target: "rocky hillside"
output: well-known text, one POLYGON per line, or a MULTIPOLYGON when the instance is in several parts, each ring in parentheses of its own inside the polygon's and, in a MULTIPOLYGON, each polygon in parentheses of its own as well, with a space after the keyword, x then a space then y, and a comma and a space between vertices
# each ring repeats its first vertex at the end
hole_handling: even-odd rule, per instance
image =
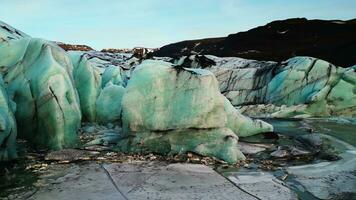
POLYGON ((146 58, 147 55, 152 53, 159 49, 154 48, 136 47, 135 47, 131 49, 118 49, 112 48, 106 49, 102 49, 101 52, 106 53, 127 53, 131 54, 135 57, 140 58, 146 58))
POLYGON ((322 20, 308 20, 304 18, 298 18, 272 22, 245 32, 241 32, 221 38, 214 38, 198 40, 184 41, 164 46, 154 53, 155 56, 178 57, 194 53, 215 55, 222 57, 239 57, 249 59, 262 60, 283 61, 295 56, 309 56, 319 58, 327 61, 339 66, 348 67, 356 64, 356 58, 353 53, 356 52, 356 19, 347 21, 335 20, 330 21, 322 20))
POLYGON ((95 50, 89 46, 85 45, 78 45, 68 44, 60 42, 57 42, 55 43, 63 49, 67 51, 90 51, 95 50))

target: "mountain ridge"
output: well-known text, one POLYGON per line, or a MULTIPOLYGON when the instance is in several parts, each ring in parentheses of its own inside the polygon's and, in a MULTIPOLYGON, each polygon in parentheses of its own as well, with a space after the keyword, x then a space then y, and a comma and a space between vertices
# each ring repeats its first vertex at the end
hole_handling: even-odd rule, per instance
POLYGON ((263 60, 282 61, 294 56, 306 56, 317 57, 343 67, 348 67, 356 64, 356 57, 352 55, 356 50, 356 19, 344 20, 323 20, 317 19, 309 20, 305 18, 292 18, 290 19, 273 21, 263 26, 259 26, 247 31, 231 34, 225 37, 209 38, 183 41, 166 45, 162 47, 157 51, 153 53, 154 56, 177 57, 193 54, 209 54, 224 57, 239 57, 248 59, 263 60))

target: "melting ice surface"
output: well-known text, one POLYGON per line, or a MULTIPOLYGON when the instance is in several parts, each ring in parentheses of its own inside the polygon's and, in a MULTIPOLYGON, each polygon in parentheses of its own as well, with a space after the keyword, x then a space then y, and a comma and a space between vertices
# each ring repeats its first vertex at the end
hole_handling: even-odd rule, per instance
MULTIPOLYGON (((337 118, 332 118, 322 119, 305 119, 301 120, 293 119, 263 119, 274 126, 274 131, 279 134, 279 138, 273 141, 263 138, 253 137, 246 140, 250 142, 273 143, 277 146, 292 147, 297 146, 298 141, 308 143, 309 140, 299 140, 302 138, 312 139, 310 141, 316 144, 322 140, 323 148, 320 153, 313 154, 313 158, 300 161, 296 161, 293 159, 285 159, 285 165, 275 171, 263 171, 257 168, 249 168, 229 169, 228 171, 220 170, 221 173, 235 183, 240 187, 257 196, 263 199, 264 195, 275 193, 284 194, 283 198, 290 199, 352 199, 355 197, 356 175, 356 123, 355 119, 337 118), (335 153, 338 158, 334 158, 330 155, 325 155, 325 151, 335 153), (265 185, 273 185, 270 188, 265 185), (260 180, 254 182, 250 180, 260 180)), ((255 160, 261 159, 272 159, 269 152, 261 152, 253 156, 255 160)))

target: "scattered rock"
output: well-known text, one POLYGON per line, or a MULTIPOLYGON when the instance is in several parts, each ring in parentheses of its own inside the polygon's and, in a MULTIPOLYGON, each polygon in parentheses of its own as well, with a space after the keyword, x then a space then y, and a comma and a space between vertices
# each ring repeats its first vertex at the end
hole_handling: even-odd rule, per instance
POLYGON ((64 150, 54 151, 49 153, 45 156, 45 160, 50 161, 64 161, 65 163, 72 162, 80 160, 90 160, 90 158, 91 156, 99 153, 100 152, 91 152, 82 150, 72 149, 62 149, 64 150))
POLYGON ((290 156, 289 152, 285 149, 281 149, 283 148, 279 146, 277 150, 271 153, 271 156, 279 158, 282 158, 290 156))
POLYGON ((310 155, 311 153, 311 152, 304 150, 294 147, 292 147, 291 151, 291 155, 294 156, 301 156, 310 155))
POLYGON ((244 142, 239 142, 238 145, 239 148, 242 153, 247 154, 255 154, 266 150, 266 148, 265 147, 261 147, 261 145, 257 145, 244 142))

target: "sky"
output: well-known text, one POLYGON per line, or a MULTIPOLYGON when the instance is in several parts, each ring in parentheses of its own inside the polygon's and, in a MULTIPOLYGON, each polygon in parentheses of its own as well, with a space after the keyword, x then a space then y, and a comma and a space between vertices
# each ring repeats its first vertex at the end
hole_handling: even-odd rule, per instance
POLYGON ((260 26, 272 21, 298 17, 305 17, 309 19, 340 19, 344 20, 356 18, 356 0, 350 0, 0 0, 0 20, 34 37, 74 44, 86 44, 98 50, 105 48, 130 48, 139 46, 148 47, 160 47, 167 44, 179 41, 212 37, 222 37, 232 33, 248 30, 255 27, 260 26))

